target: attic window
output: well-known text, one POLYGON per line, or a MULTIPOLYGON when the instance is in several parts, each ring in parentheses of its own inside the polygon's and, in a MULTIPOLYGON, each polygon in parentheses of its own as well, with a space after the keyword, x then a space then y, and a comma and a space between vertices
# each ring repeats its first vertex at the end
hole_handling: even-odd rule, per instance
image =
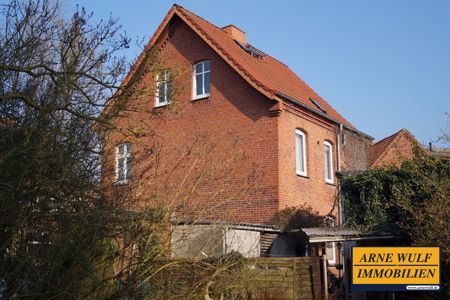
POLYGON ((327 112, 320 104, 319 102, 311 98, 309 98, 312 103, 320 110, 324 113, 326 114, 327 112))
POLYGON ((266 54, 260 50, 247 43, 245 44, 239 41, 235 40, 235 41, 241 48, 252 56, 259 59, 262 59, 266 54))

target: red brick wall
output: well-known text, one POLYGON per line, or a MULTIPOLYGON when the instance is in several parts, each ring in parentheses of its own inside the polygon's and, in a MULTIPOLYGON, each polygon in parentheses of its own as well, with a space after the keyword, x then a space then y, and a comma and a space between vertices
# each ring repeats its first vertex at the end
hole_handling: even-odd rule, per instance
POLYGON ((337 215, 337 207, 333 209, 336 193, 336 178, 334 178, 334 184, 325 183, 324 162, 324 141, 330 142, 333 147, 333 158, 334 172, 337 168, 336 130, 334 126, 327 122, 318 119, 295 107, 290 104, 285 103, 279 121, 279 182, 280 196, 279 209, 293 206, 304 205, 310 206, 321 215, 326 215, 330 213, 337 215), (296 175, 295 150, 295 129, 299 128, 306 134, 307 177, 304 177, 296 175))
POLYGON ((404 135, 400 135, 389 147, 380 157, 376 163, 371 166, 372 168, 379 167, 384 167, 388 166, 393 165, 399 166, 404 160, 410 159, 414 157, 414 150, 415 144, 409 139, 404 135))
MULTIPOLYGON (((149 201, 168 200, 166 195, 157 195, 150 191, 158 187, 164 193, 173 195, 183 179, 187 179, 184 189, 189 189, 197 177, 208 172, 214 173, 214 165, 225 173, 232 172, 231 178, 224 174, 228 192, 220 192, 218 197, 211 198, 215 191, 224 188, 219 181, 213 181, 204 186, 206 179, 197 187, 198 191, 186 201, 182 196, 174 196, 176 203, 186 205, 214 206, 215 215, 202 215, 205 219, 215 217, 227 220, 262 223, 268 220, 278 208, 277 129, 277 118, 269 116, 269 109, 274 103, 253 89, 185 24, 181 22, 161 51, 161 64, 170 67, 174 66, 182 73, 173 86, 185 88, 177 95, 171 108, 163 107, 155 109, 160 115, 151 119, 143 113, 130 113, 128 119, 121 122, 121 127, 133 126, 139 120, 149 126, 145 130, 153 132, 134 141, 133 185, 139 185, 140 193, 148 194, 149 201), (192 101, 192 65, 201 60, 211 60, 211 96, 206 99, 192 101), (196 148, 196 152, 170 176, 170 183, 163 187, 165 173, 172 169, 181 153, 185 153, 197 136, 205 143, 203 147, 196 148), (244 187, 250 189, 244 195, 240 195, 222 205, 218 202, 244 187), (156 152, 148 145, 153 145, 157 140, 157 152, 162 153, 158 168, 158 176, 154 175, 156 160, 151 152, 156 152), (252 186, 240 187, 241 181, 251 178, 252 186), (192 169, 196 155, 201 159, 192 169), (231 162, 234 166, 225 166, 231 162), (192 171, 192 176, 185 175, 192 171), (234 161, 231 156, 239 158, 234 161)), ((107 161, 111 162, 114 158, 111 141, 121 139, 117 137, 110 137, 106 153, 107 161)), ((143 81, 146 85, 152 85, 154 81, 151 75, 146 75, 143 81)), ((113 180, 112 176, 105 176, 105 185, 110 186, 113 180)), ((153 97, 148 97, 146 105, 154 106, 153 97)), ((105 173, 113 174, 111 169, 105 173)))
POLYGON ((361 135, 344 128, 341 134, 341 150, 340 154, 341 162, 340 166, 342 171, 364 170, 368 168, 368 153, 369 149, 372 144, 372 140, 366 136, 361 135))
MULTIPOLYGON (((182 22, 175 26, 170 26, 172 32, 168 40, 167 32, 162 34, 161 62, 163 66, 175 67, 181 74, 174 84, 175 88, 183 87, 171 106, 152 109, 155 97, 147 97, 131 104, 137 107, 148 107, 149 112, 129 112, 126 118, 118 119, 116 123, 121 128, 139 128, 136 138, 115 133, 106 139, 103 173, 103 182, 105 189, 117 195, 135 194, 142 199, 142 205, 152 203, 170 203, 175 205, 211 208, 212 213, 207 213, 200 217, 204 219, 217 217, 223 220, 258 223, 266 223, 279 209, 306 204, 323 215, 331 213, 337 215, 337 206, 333 209, 337 186, 325 183, 324 172, 324 140, 333 143, 333 164, 336 171, 337 157, 335 126, 330 124, 286 103, 282 107, 282 112, 277 118, 268 112, 275 102, 268 99, 252 88, 186 25, 182 22), (133 182, 127 186, 114 185, 114 156, 116 144, 126 140, 133 142, 133 182), (206 99, 192 101, 192 65, 203 60, 211 60, 211 96, 206 99), (297 176, 295 169, 295 128, 303 129, 307 134, 307 160, 308 178, 297 176), (209 172, 216 174, 223 172, 223 179, 213 180, 205 185, 206 180, 202 181, 194 195, 187 196, 185 191, 194 184, 196 179, 209 172), (197 136, 205 143, 203 149, 194 150, 190 158, 178 166, 178 158, 185 153, 197 136), (231 197, 241 190, 242 181, 250 179, 251 185, 243 195, 231 197), (220 203, 225 198, 231 200, 220 203), (196 162, 196 156, 201 160, 196 162)), ((141 87, 152 87, 155 79, 148 73, 141 83, 141 87)))

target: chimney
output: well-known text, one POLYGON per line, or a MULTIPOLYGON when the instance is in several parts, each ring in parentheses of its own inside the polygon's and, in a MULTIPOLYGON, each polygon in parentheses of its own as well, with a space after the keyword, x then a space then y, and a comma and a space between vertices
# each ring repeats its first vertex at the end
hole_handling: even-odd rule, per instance
POLYGON ((230 25, 220 28, 224 31, 229 35, 235 40, 244 44, 246 44, 246 33, 241 30, 235 26, 233 25, 230 25))

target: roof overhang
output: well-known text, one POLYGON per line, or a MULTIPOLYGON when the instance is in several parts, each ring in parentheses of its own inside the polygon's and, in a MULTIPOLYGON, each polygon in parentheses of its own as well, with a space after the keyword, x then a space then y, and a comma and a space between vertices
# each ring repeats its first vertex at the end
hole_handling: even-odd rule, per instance
POLYGON ((341 125, 346 129, 353 132, 363 136, 371 140, 375 139, 371 136, 365 133, 360 131, 353 127, 351 127, 333 118, 318 110, 312 108, 304 104, 300 101, 281 92, 277 92, 276 95, 282 99, 301 107, 302 108, 319 116, 335 124, 340 125, 341 125))

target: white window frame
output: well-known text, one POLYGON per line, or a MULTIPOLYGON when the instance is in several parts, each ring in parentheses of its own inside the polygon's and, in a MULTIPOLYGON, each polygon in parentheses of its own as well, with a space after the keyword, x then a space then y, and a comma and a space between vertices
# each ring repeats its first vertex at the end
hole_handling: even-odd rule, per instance
POLYGON ((205 89, 205 75, 209 73, 210 83, 210 90, 211 92, 211 62, 207 60, 196 63, 194 66, 193 73, 193 100, 195 100, 205 98, 210 96, 210 92, 206 94, 205 89), (196 76, 198 75, 202 75, 202 84, 203 82, 202 89, 202 93, 198 95, 197 94, 197 83, 196 76), (210 69, 206 71, 204 69, 204 65, 205 63, 209 63, 210 67, 210 69), (202 65, 202 71, 198 73, 197 72, 196 70, 198 65, 202 65))
POLYGON ((123 184, 124 183, 128 183, 131 179, 132 170, 131 169, 131 161, 130 164, 130 171, 128 168, 128 160, 132 160, 132 155, 131 150, 132 152, 132 147, 131 143, 126 142, 124 143, 118 144, 116 147, 116 167, 115 171, 116 175, 116 182, 119 183, 123 184), (124 159, 123 169, 124 174, 124 178, 123 179, 119 179, 119 159, 124 159), (124 150, 122 154, 120 154, 119 147, 124 146, 124 150))
POLYGON ((327 245, 331 244, 331 247, 333 255, 334 256, 330 257, 327 255, 327 260, 330 265, 332 265, 336 264, 336 243, 334 242, 326 242, 325 245, 325 255, 326 253, 327 245))
POLYGON ((156 80, 155 104, 155 107, 159 107, 164 106, 170 104, 170 100, 171 95, 168 93, 169 87, 172 81, 170 77, 170 70, 168 69, 164 69, 166 70, 163 70, 157 75, 156 80), (161 101, 159 93, 160 87, 162 85, 164 85, 164 95, 165 99, 162 99, 165 101, 161 101))
POLYGON ((324 141, 324 172, 325 182, 330 183, 334 183, 334 176, 333 157, 333 147, 331 143, 327 141, 324 141), (328 160, 326 159, 327 151, 326 152, 327 146, 329 149, 329 158, 328 160), (327 177, 328 169, 330 172, 330 177, 327 177), (327 160, 329 164, 328 166, 327 164, 327 160))
POLYGON ((306 149, 306 134, 301 130, 296 128, 295 133, 295 149, 296 169, 296 174, 302 176, 307 176, 307 170, 306 149), (301 139, 302 141, 302 145, 301 154, 299 153, 298 140, 301 139), (305 170, 300 170, 299 167, 299 158, 302 162, 303 168, 305 170))

